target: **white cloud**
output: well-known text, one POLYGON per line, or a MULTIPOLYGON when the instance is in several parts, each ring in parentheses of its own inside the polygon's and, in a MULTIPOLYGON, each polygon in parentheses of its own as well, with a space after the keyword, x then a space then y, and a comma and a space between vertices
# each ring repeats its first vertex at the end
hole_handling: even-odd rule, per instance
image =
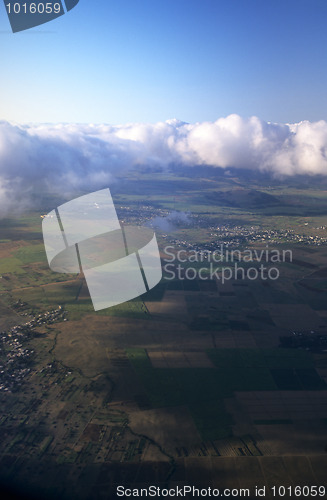
POLYGON ((114 126, 89 124, 85 125, 72 124, 64 125, 17 125, 0 121, 0 209, 8 206, 28 198, 30 192, 38 190, 69 193, 81 189, 97 189, 110 183, 120 171, 143 166, 168 166, 177 164, 198 168, 204 165, 226 168, 235 167, 268 171, 275 175, 316 174, 327 174, 327 123, 323 121, 313 123, 306 121, 295 124, 275 124, 262 121, 256 117, 244 119, 234 114, 213 122, 189 124, 174 120, 152 124, 130 124, 114 126))

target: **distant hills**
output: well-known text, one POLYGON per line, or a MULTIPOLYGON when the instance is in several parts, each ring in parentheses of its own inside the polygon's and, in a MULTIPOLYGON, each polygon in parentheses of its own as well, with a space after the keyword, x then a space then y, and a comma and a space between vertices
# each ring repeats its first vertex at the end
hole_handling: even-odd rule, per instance
POLYGON ((254 189, 249 189, 238 187, 234 189, 223 191, 214 191, 207 193, 207 197, 216 205, 220 205, 243 208, 256 208, 276 206, 280 204, 280 200, 276 196, 254 189))

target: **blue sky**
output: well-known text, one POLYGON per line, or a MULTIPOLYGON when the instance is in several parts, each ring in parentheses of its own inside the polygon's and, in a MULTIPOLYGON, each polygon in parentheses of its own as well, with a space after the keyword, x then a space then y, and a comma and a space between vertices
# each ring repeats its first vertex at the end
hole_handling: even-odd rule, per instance
POLYGON ((12 34, 3 3, 0 8, 1 79, 0 119, 21 122, 65 122, 98 123, 155 122, 176 118, 186 122, 209 121, 234 113, 247 117, 254 115, 266 121, 289 122, 327 120, 327 66, 326 62, 327 42, 327 0, 130 0, 80 0, 78 6, 65 15, 49 23, 29 31, 12 34))

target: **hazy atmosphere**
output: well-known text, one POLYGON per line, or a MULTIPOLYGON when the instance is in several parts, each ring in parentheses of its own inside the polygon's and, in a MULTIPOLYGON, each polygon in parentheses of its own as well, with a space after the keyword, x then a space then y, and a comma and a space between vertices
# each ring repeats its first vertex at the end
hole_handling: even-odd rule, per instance
POLYGON ((313 123, 306 121, 289 125, 264 122, 255 116, 245 120, 236 114, 215 121, 191 124, 170 120, 154 124, 130 124, 117 126, 103 125, 36 125, 20 126, 5 122, 0 123, 0 183, 2 208, 5 212, 17 204, 17 196, 21 191, 28 198, 30 190, 40 189, 58 193, 86 188, 94 189, 115 181, 116 176, 141 166, 171 168, 175 165, 199 169, 204 165, 225 168, 232 167, 256 170, 280 177, 301 174, 327 174, 327 123, 323 120, 313 123))

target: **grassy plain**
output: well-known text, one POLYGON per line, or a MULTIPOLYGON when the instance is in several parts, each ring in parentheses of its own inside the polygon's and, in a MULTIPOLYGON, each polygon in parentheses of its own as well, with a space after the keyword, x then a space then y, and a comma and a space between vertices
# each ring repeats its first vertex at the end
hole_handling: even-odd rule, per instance
MULTIPOLYGON (((119 217, 129 223, 147 224, 151 217, 163 218, 172 210, 191 212, 193 221, 176 224, 168 233, 158 228, 157 234, 165 265, 164 245, 171 244, 176 250, 203 246, 217 241, 217 227, 224 226, 228 232, 240 226, 240 232, 273 230, 280 231, 279 241, 268 242, 270 248, 292 249, 293 261, 277 263, 281 276, 275 281, 231 279, 223 284, 219 276, 212 280, 167 279, 166 272, 160 284, 144 296, 124 304, 95 313, 82 275, 55 274, 49 269, 43 247, 40 213, 0 220, 0 324, 3 332, 61 306, 64 313, 60 321, 39 326, 24 341, 23 347, 34 352, 25 367, 29 370, 14 391, 0 391, 2 414, 0 421, 0 463, 2 480, 34 494, 37 490, 43 497, 69 499, 115 498, 112 493, 117 484, 152 484, 173 485, 193 482, 220 487, 250 487, 252 494, 255 483, 269 487, 280 484, 325 484, 327 432, 327 353, 279 348, 281 336, 290 335, 295 330, 325 335, 327 331, 326 270, 327 247, 325 242, 327 220, 326 185, 303 180, 287 187, 278 180, 261 178, 245 181, 241 174, 224 175, 208 170, 206 177, 191 177, 183 170, 178 175, 164 174, 159 182, 152 173, 123 180, 111 189, 119 217), (309 239, 318 236, 323 243, 310 244, 309 239)), ((260 250, 268 244, 259 238, 251 241, 240 240, 240 247, 260 250)), ((3 347, 0 360, 3 365, 15 346, 10 339, 3 347)), ((195 263, 194 268, 208 267, 208 263, 195 263)), ((266 498, 273 498, 268 488, 266 498)), ((244 268, 257 264, 243 263, 244 268)), ((185 262, 184 270, 192 265, 185 262)))

